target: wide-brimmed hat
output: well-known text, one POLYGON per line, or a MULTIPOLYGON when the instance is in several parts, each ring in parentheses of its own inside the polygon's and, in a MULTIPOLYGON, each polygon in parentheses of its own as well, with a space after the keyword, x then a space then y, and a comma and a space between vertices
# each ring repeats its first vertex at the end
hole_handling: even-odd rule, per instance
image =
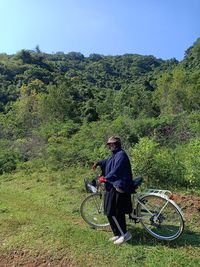
POLYGON ((121 139, 117 136, 111 136, 108 140, 106 144, 109 145, 107 144, 111 144, 116 143, 121 144, 121 139))

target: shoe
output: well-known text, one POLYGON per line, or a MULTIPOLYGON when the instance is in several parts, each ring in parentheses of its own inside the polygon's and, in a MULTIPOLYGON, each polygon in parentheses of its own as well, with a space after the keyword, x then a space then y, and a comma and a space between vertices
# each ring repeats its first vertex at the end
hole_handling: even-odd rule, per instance
POLYGON ((126 234, 120 237, 115 241, 114 240, 114 244, 120 245, 121 244, 131 239, 132 237, 131 233, 130 232, 126 232, 126 234))
POLYGON ((114 236, 110 238, 110 239, 108 240, 113 242, 117 240, 120 236, 114 236))

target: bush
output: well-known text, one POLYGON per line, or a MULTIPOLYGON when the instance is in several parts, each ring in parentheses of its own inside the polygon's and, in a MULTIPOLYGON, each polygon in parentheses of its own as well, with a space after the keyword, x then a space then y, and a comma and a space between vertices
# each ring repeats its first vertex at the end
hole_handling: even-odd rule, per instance
POLYGON ((0 144, 1 148, 0 153, 0 174, 7 173, 9 173, 16 169, 17 165, 17 162, 19 158, 17 153, 11 150, 10 143, 6 140, 0 140, 0 144))
POLYGON ((48 161, 52 164, 51 165, 58 169, 62 169, 66 166, 76 165, 76 164, 84 166, 86 165, 90 165, 98 159, 106 157, 107 151, 105 145, 105 130, 109 126, 107 122, 95 122, 88 124, 83 124, 80 128, 80 130, 69 138, 62 136, 53 137, 49 138, 49 141, 46 149, 48 161))
POLYGON ((133 175, 135 176, 140 175, 145 178, 146 181, 149 186, 150 181, 151 183, 156 180, 155 167, 154 165, 155 161, 154 159, 155 155, 158 151, 158 144, 154 141, 146 137, 140 139, 139 143, 136 144, 133 148, 131 152, 132 163, 133 171, 133 175))
POLYGON ((160 148, 158 152, 155 154, 154 159, 155 179, 157 179, 157 184, 167 185, 169 187, 175 185, 185 185, 185 180, 184 182, 183 175, 184 167, 181 161, 177 158, 176 151, 176 150, 164 148, 160 148))
POLYGON ((188 186, 195 186, 199 187, 200 185, 200 138, 198 138, 191 140, 189 143, 184 146, 178 146, 177 149, 177 157, 181 162, 184 167, 183 179, 188 186))
POLYGON ((179 161, 176 155, 176 152, 171 149, 168 149, 164 147, 160 147, 157 142, 146 137, 140 139, 139 143, 134 146, 131 153, 132 159, 133 172, 135 176, 140 175, 144 177, 147 184, 147 186, 165 186, 169 187, 172 185, 184 185, 183 174, 184 167, 180 160, 179 161))

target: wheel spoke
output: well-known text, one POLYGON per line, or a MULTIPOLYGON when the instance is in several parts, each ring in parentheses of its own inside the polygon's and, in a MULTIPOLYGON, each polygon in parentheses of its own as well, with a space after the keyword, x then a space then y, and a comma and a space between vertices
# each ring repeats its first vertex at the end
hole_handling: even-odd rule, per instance
POLYGON ((103 205, 103 198, 101 194, 99 193, 95 193, 97 194, 92 194, 90 195, 82 202, 80 210, 82 218, 84 219, 86 223, 93 227, 104 227, 109 225, 107 218, 104 214, 103 205))
POLYGON ((170 200, 168 200, 159 196, 150 195, 142 198, 139 202, 137 212, 138 210, 138 215, 143 226, 150 234, 159 239, 172 240, 178 237, 182 233, 184 225, 183 219, 180 213, 170 200))

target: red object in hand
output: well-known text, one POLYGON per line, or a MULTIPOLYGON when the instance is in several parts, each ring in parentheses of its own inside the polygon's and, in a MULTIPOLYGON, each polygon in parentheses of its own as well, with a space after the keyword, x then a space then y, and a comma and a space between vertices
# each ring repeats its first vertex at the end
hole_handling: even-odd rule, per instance
POLYGON ((105 183, 106 181, 104 176, 100 176, 99 181, 101 183, 105 183))

